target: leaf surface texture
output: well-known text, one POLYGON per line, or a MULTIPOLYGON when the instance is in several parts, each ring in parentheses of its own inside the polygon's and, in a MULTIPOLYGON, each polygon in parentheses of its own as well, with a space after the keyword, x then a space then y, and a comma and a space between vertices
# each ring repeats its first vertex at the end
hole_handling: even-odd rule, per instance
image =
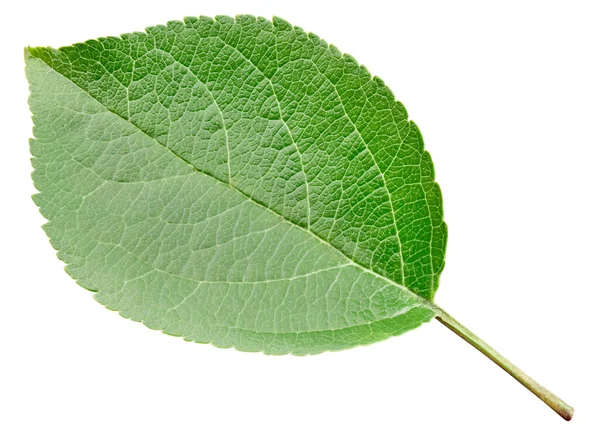
POLYGON ((446 236, 441 196, 429 154, 425 151, 419 130, 383 82, 325 41, 282 20, 240 17, 190 18, 115 38, 104 38, 58 49, 29 47, 26 51, 27 73, 31 88, 30 102, 35 124, 31 146, 37 195, 33 198, 48 221, 44 228, 71 276, 93 292, 99 302, 129 318, 185 339, 269 354, 309 354, 366 344, 411 330, 435 316, 432 302, 444 263, 446 236))

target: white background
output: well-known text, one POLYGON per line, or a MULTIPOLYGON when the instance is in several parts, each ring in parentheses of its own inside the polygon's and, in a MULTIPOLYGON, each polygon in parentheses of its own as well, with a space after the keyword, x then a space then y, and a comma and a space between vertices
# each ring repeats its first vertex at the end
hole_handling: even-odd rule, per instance
POLYGON ((0 97, 1 156, 0 401, 0 440, 356 440, 361 439, 452 440, 600 440, 598 309, 600 305, 599 275, 600 65, 598 11, 596 2, 428 2, 224 1, 30 1, 2 2, 0 97), (61 46, 96 37, 134 31, 188 15, 243 14, 282 17, 338 46, 385 80, 421 128, 443 191, 449 234, 447 262, 436 301, 519 366, 576 408, 574 420, 567 424, 504 372, 435 321, 403 336, 366 347, 309 357, 268 357, 184 342, 124 319, 95 302, 91 295, 67 276, 40 226, 44 221, 33 204, 27 139, 31 134, 23 56, 24 45, 61 46))

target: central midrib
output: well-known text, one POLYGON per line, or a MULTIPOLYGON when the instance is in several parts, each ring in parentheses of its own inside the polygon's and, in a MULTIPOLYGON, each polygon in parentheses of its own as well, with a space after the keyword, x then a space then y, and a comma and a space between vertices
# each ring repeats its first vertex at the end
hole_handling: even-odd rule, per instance
POLYGON ((28 51, 31 56, 44 63, 50 69, 74 85, 94 101, 100 105, 108 112, 114 115, 169 152, 197 172, 214 180, 228 189, 236 192, 263 209, 264 209, 281 219, 284 222, 308 234, 323 244, 335 251, 345 258, 349 264, 354 266, 365 272, 385 281, 385 282, 397 287, 413 296, 416 301, 427 307, 439 316, 440 309, 431 301, 418 295, 407 287, 398 283, 393 280, 370 269, 355 261, 349 256, 341 250, 325 240, 312 231, 301 226, 293 222, 256 199, 236 187, 208 172, 198 168, 192 163, 187 160, 150 135, 141 128, 109 108, 72 80, 54 69, 42 59, 37 57, 28 51))

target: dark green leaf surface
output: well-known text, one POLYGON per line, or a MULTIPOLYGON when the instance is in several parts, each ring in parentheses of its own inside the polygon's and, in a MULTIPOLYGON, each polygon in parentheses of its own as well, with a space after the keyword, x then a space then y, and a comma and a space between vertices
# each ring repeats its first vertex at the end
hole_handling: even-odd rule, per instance
POLYGON ((37 194, 34 199, 49 222, 44 227, 70 274, 105 306, 152 328, 190 340, 274 354, 307 354, 371 343, 410 330, 437 315, 432 302, 443 266, 446 238, 440 190, 434 180, 433 164, 416 126, 380 79, 374 78, 351 57, 285 21, 243 16, 187 19, 116 38, 104 38, 59 49, 27 48, 26 57, 35 127, 31 145, 37 194))

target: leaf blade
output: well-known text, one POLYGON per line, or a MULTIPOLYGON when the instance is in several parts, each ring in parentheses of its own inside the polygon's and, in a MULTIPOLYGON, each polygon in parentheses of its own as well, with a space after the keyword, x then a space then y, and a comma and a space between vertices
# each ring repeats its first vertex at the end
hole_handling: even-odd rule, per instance
MULTIPOLYGON (((145 321, 151 327, 159 328, 170 333, 183 335, 186 338, 198 341, 211 341, 219 345, 232 345, 242 349, 252 350, 258 348, 267 352, 275 353, 285 352, 284 347, 289 352, 293 353, 312 353, 319 352, 327 349, 339 349, 365 343, 369 343, 417 326, 423 322, 431 319, 435 314, 429 303, 420 299, 409 289, 400 285, 394 278, 382 271, 383 275, 378 273, 378 268, 374 267, 375 269, 367 268, 361 264, 361 259, 356 259, 358 263, 353 258, 356 257, 356 250, 360 248, 359 240, 349 244, 354 245, 354 253, 352 258, 348 256, 350 253, 344 249, 344 246, 336 247, 332 246, 333 251, 318 248, 327 242, 323 238, 324 232, 327 232, 326 238, 329 240, 333 225, 329 229, 319 226, 318 224, 311 224, 311 217, 308 215, 310 206, 310 196, 305 199, 302 206, 302 197, 297 195, 301 194, 301 188, 303 184, 308 196, 309 182, 307 173, 314 167, 312 164, 306 170, 301 160, 303 154, 310 159, 315 157, 305 153, 312 147, 309 144, 306 148, 294 141, 293 133, 299 133, 303 135, 300 138, 304 140, 312 139, 296 129, 300 125, 298 122, 293 122, 290 125, 285 121, 284 114, 293 116, 310 113, 306 110, 299 112, 296 110, 295 113, 288 110, 289 104, 295 101, 289 98, 286 100, 277 96, 276 87, 281 86, 282 90, 294 90, 295 87, 291 82, 285 86, 281 86, 282 80, 273 82, 270 80, 270 86, 273 94, 268 93, 268 81, 261 80, 264 83, 264 87, 258 89, 266 94, 262 104, 271 101, 267 114, 279 113, 282 121, 276 123, 276 128, 266 133, 275 139, 279 139, 282 144, 290 144, 290 145, 283 145, 285 151, 285 147, 289 147, 285 156, 285 166, 295 172, 292 176, 285 175, 287 184, 290 180, 296 183, 292 186, 294 191, 288 191, 287 186, 282 195, 289 197, 290 193, 292 194, 292 203, 285 203, 278 205, 277 203, 273 204, 273 208, 266 206, 264 202, 264 196, 259 192, 259 197, 257 197, 257 203, 255 208, 260 209, 259 206, 269 209, 266 210, 270 216, 278 217, 280 222, 291 224, 290 230, 300 230, 298 234, 302 234, 303 240, 311 240, 310 250, 318 249, 320 255, 328 255, 330 252, 333 253, 329 259, 334 259, 330 262, 330 268, 327 265, 313 270, 316 278, 318 274, 321 278, 327 273, 338 271, 339 273, 345 272, 341 279, 344 282, 353 281, 350 291, 347 294, 347 301, 349 299, 356 303, 350 303, 355 306, 343 314, 337 312, 334 315, 333 323, 331 317, 328 317, 326 325, 324 321, 319 321, 318 316, 323 313, 319 311, 327 311, 331 315, 331 306, 328 306, 326 303, 314 309, 315 312, 307 312, 310 302, 305 302, 305 309, 300 308, 300 312, 294 315, 288 311, 286 318, 291 323, 289 328, 268 329, 267 333, 279 334, 280 338, 276 343, 271 343, 265 347, 265 340, 261 340, 263 343, 253 346, 249 342, 256 342, 260 332, 265 332, 260 329, 259 322, 263 325, 277 323, 273 316, 268 316, 268 314, 260 319, 261 307, 255 306, 260 305, 260 301, 250 310, 253 311, 254 315, 251 314, 250 320, 254 319, 254 329, 239 328, 229 323, 229 329, 243 329, 247 333, 251 332, 259 333, 250 337, 248 333, 245 337, 236 337, 238 340, 228 340, 228 331, 221 331, 216 337, 205 334, 192 336, 190 332, 183 332, 181 329, 176 329, 175 325, 170 327, 152 317, 153 312, 140 306, 144 300, 136 299, 136 293, 144 292, 144 286, 152 286, 150 290, 158 298, 156 299, 159 305, 162 297, 159 294, 161 292, 160 284, 167 283, 155 275, 152 276, 161 282, 159 284, 153 279, 151 280, 145 274, 140 276, 139 274, 131 276, 138 285, 141 283, 144 285, 132 290, 128 296, 115 297, 117 291, 123 294, 123 292, 129 292, 124 290, 124 287, 121 287, 121 291, 113 290, 109 296, 106 292, 111 291, 105 286, 103 288, 98 288, 99 291, 95 296, 111 309, 118 309, 123 314, 137 320, 145 321), (123 298, 127 297, 129 301, 134 298, 132 309, 128 309, 123 304, 123 298), (325 333, 321 336, 325 343, 316 343, 314 332, 325 333), (360 288, 362 294, 356 296, 355 299, 352 298, 352 289, 360 288), (360 276, 345 275, 346 272, 360 270, 360 276), (307 341, 301 344, 298 343, 298 335, 303 334, 307 341), (372 301, 375 298, 375 306, 370 305, 366 308, 364 303, 372 301), (340 338, 341 330, 345 330, 346 336, 340 338), (291 336, 294 336, 296 343, 293 344, 290 343, 291 336), (306 323, 302 325, 302 317, 306 319, 306 323), (307 318, 315 322, 309 325, 307 318), (366 277, 367 283, 359 280, 366 277), (292 168, 300 166, 300 170, 292 168), (333 260, 341 259, 332 264, 333 260), (286 131, 289 136, 288 140, 286 137, 286 131), (382 284, 380 289, 377 284, 382 284), (304 213, 304 219, 300 213, 304 213), (277 135, 283 138, 276 138, 277 135), (281 342, 286 342, 285 344, 280 344, 281 342), (289 178, 295 177, 296 180, 289 178), (281 103, 284 103, 283 108, 281 103)), ((140 133, 137 134, 143 138, 145 136, 144 142, 156 141, 155 147, 173 153, 173 161, 179 161, 181 164, 179 169, 169 161, 167 169, 163 167, 163 170, 177 170, 176 173, 181 173, 182 177, 178 178, 187 183, 188 180, 193 181, 191 184, 188 183, 189 189, 184 194, 189 196, 194 194, 193 189, 202 184, 198 181, 201 174, 195 172, 202 172, 205 175, 204 178, 220 181, 221 188, 219 195, 222 198, 224 194, 234 193, 232 189, 225 186, 224 183, 232 186, 232 182, 241 187, 241 189, 237 189, 236 197, 240 197, 243 194, 251 200, 254 200, 254 195, 247 194, 250 193, 247 189, 253 186, 244 186, 238 183, 246 177, 238 170, 238 173, 232 176, 232 157, 244 158, 244 148, 256 150, 256 143, 248 146, 244 146, 242 142, 238 142, 236 145, 235 155, 232 156, 230 152, 228 138, 235 140, 236 136, 230 138, 228 134, 232 126, 229 128, 225 125, 230 122, 228 114, 223 112, 214 95, 210 104, 210 100, 205 99, 205 107, 203 107, 201 98, 208 98, 205 94, 198 94, 199 99, 197 104, 201 110, 198 114, 205 116, 208 114, 209 117, 209 125, 216 123, 211 134, 216 139, 221 141, 216 143, 216 146, 211 146, 210 143, 199 143, 207 147, 202 152, 202 158, 209 156, 208 153, 215 152, 211 167, 213 167, 214 176, 209 178, 210 173, 205 171, 202 168, 207 166, 199 162, 199 157, 195 157, 193 151, 178 151, 178 146, 181 147, 177 142, 173 142, 171 137, 172 132, 178 134, 181 130, 167 131, 166 137, 160 127, 155 124, 158 119, 155 115, 151 120, 155 125, 149 124, 147 127, 139 127, 141 124, 138 120, 136 125, 136 118, 135 118, 135 107, 141 104, 134 99, 140 94, 136 87, 131 87, 131 90, 127 89, 127 100, 124 104, 117 94, 122 89, 116 83, 122 81, 125 76, 113 69, 110 75, 100 74, 101 70, 95 70, 89 67, 96 64, 91 62, 95 60, 91 58, 87 61, 77 57, 81 57, 82 53, 86 53, 86 50, 92 50, 97 41, 86 43, 85 50, 82 47, 74 47, 61 50, 66 54, 66 58, 60 52, 52 51, 47 49, 32 49, 32 60, 28 59, 28 66, 30 66, 30 63, 37 63, 37 59, 41 60, 40 64, 36 64, 36 69, 40 69, 39 80, 33 78, 34 74, 32 73, 35 69, 28 67, 32 86, 32 97, 31 102, 34 115, 42 115, 44 112, 52 114, 51 108, 63 109, 70 104, 76 103, 81 100, 81 109, 76 109, 75 114, 89 112, 91 108, 97 105, 98 112, 102 114, 103 123, 99 125, 104 129, 100 141, 106 143, 106 125, 113 130, 115 125, 123 125, 123 133, 117 131, 117 140, 132 139, 128 137, 133 136, 130 132, 135 130, 136 127, 140 133), (37 98, 35 97, 36 89, 42 94, 47 89, 47 77, 56 74, 55 81, 61 84, 59 89, 63 90, 70 88, 73 89, 72 93, 75 94, 78 89, 81 93, 80 100, 74 100, 68 95, 66 101, 63 100, 60 103, 54 103, 53 106, 48 106, 48 102, 50 102, 61 94, 51 94, 36 102, 37 98), (109 82, 110 87, 93 87, 87 91, 82 85, 83 80, 77 78, 68 78, 69 73, 73 73, 78 69, 88 74, 91 72, 101 76, 91 80, 88 86, 101 77, 102 81, 109 82), (94 96, 94 90, 110 90, 115 96, 107 98, 98 93, 94 96), (223 158, 225 153, 229 159, 224 162, 223 158), (218 120, 222 121, 222 127, 219 127, 218 120), (131 104, 136 101, 136 106, 132 106, 131 104), (125 130, 125 127, 130 130, 125 130), (221 159, 214 159, 220 157, 221 159), (225 169, 224 164, 227 166, 225 169), (39 84, 39 88, 36 85, 39 84)), ((164 57, 159 56, 153 59, 155 63, 143 62, 142 65, 149 66, 147 70, 150 72, 153 66, 162 66, 162 69, 154 76, 154 81, 158 81, 157 78, 163 78, 158 76, 166 68, 170 75, 181 74, 177 77, 178 84, 188 84, 193 91, 195 86, 199 90, 202 88, 198 84, 201 82, 196 75, 189 75, 190 68, 182 68, 178 70, 176 67, 177 63, 159 64, 162 59, 164 61, 164 57), (186 83, 186 81, 192 81, 192 83, 186 83), (194 76, 196 81, 192 81, 194 76)), ((120 214, 122 219, 152 217, 148 215, 150 203, 148 202, 151 198, 155 198, 162 193, 171 196, 173 194, 177 195, 181 188, 184 188, 184 184, 179 183, 179 190, 172 186, 165 190, 166 181, 156 181, 160 184, 152 184, 160 188, 151 192, 146 199, 142 198, 143 203, 141 208, 132 208, 132 206, 122 206, 121 208, 133 211, 126 216, 127 211, 120 214), (128 216, 133 213, 133 216, 128 216)), ((36 174, 34 177, 36 185, 41 190, 40 196, 36 202, 38 202, 45 216, 50 219, 54 216, 48 209, 44 210, 45 205, 47 208, 52 202, 44 200, 44 185, 42 182, 56 180, 56 176, 49 179, 47 177, 40 177, 39 173, 40 159, 38 156, 43 149, 38 145, 40 142, 39 136, 40 126, 43 128, 44 124, 36 121, 36 140, 32 144, 32 152, 35 157, 36 174)), ((100 279, 119 279, 119 276, 118 271, 122 268, 143 266, 142 264, 147 262, 129 263, 128 265, 116 265, 117 274, 102 274, 102 277, 98 277, 102 272, 98 270, 98 262, 104 258, 106 260, 106 256, 110 256, 110 260, 118 262, 125 257, 113 249, 109 250, 100 246, 100 252, 98 256, 90 259, 95 263, 92 265, 92 272, 96 273, 96 278, 100 279)), ((97 200, 95 205, 92 204, 94 208, 91 212, 78 213, 78 219, 96 219, 97 216, 92 215, 101 207, 103 203, 105 206, 109 206, 115 194, 120 194, 119 191, 111 184, 108 189, 96 190, 96 193, 90 197, 88 193, 88 205, 95 197, 97 200)), ((318 303, 333 297, 328 294, 338 282, 339 274, 332 280, 321 280, 320 282, 315 282, 315 292, 320 294, 311 300, 318 303), (327 291, 324 287, 329 287, 327 291)), ((84 232, 90 236, 75 241, 78 244, 98 241, 98 237, 101 237, 106 231, 98 231, 88 225, 83 228, 79 225, 75 231, 84 232)), ((372 205, 365 205, 366 208, 374 207, 375 210, 379 209, 386 202, 380 203, 380 201, 386 201, 385 191, 380 186, 367 195, 372 199, 369 202, 372 205), (376 196, 370 196, 378 191, 380 192, 376 196)), ((400 249, 390 252, 379 252, 381 260, 389 259, 392 266, 395 266, 395 272, 391 273, 396 279, 398 278, 398 254, 402 254, 400 249)), ((85 281, 86 277, 81 275, 87 270, 79 268, 77 264, 69 263, 69 272, 78 280, 84 279, 84 284, 95 287, 92 276, 89 283, 85 281)), ((427 176, 431 181, 424 180, 422 170, 419 169, 419 182, 414 186, 423 188, 425 184, 429 185, 435 191, 437 185, 433 183, 433 168, 426 170, 427 176)), ((115 173, 122 178, 130 179, 141 171, 134 168, 125 166, 122 171, 115 166, 115 173)), ((371 240, 371 244, 377 237, 378 232, 385 227, 389 231, 390 227, 398 227, 394 218, 392 226, 388 223, 382 227, 374 223, 375 225, 370 225, 372 228, 370 231, 376 231, 372 234, 370 232, 364 234, 371 240)), ((425 290, 421 295, 425 298, 433 296, 437 282, 435 278, 440 276, 433 273, 428 278, 430 291, 425 290)), ((182 207, 172 207, 170 223, 173 224, 176 221, 190 216, 189 212, 178 212, 177 209, 182 207)), ((148 239, 142 248, 145 248, 137 253, 153 254, 147 250, 152 249, 152 244, 156 244, 156 238, 164 238, 164 235, 152 236, 148 239)), ((61 250, 61 258, 67 261, 74 253, 70 250, 64 251, 65 245, 55 239, 53 243, 56 242, 54 246, 61 250)), ((405 120, 408 137, 413 130, 413 135, 416 136, 416 145, 422 149, 422 141, 417 131, 415 133, 412 124, 405 120)), ((169 292, 185 293, 187 288, 182 285, 183 282, 174 283, 172 280, 169 285, 171 288, 169 292)), ((328 46, 325 46, 315 37, 308 37, 303 33, 293 28, 294 35, 306 36, 302 38, 311 38, 314 44, 332 51, 328 46)), ((123 161, 123 152, 119 152, 119 146, 122 148, 122 143, 114 146, 113 156, 108 155, 109 159, 104 158, 104 160, 110 162, 110 158, 118 158, 123 161)), ((248 298, 248 295, 237 295, 238 304, 234 303, 227 308, 226 311, 240 311, 240 303, 244 298, 248 298)), ((73 150, 81 154, 81 161, 89 161, 90 145, 87 150, 81 150, 81 147, 73 147, 73 150)), ((425 266, 424 260, 430 260, 430 268, 433 268, 433 253, 417 260, 415 264, 421 265, 421 272, 425 266)), ((61 235, 61 232, 52 231, 52 223, 57 223, 56 218, 52 219, 46 228, 51 239, 61 235)), ((165 274, 169 274, 169 271, 174 271, 174 268, 180 269, 185 266, 185 262, 179 264, 172 264, 169 266, 169 261, 165 263, 167 270, 161 269, 165 274)), ((122 40, 113 39, 101 40, 102 46, 127 41, 127 36, 123 36, 122 40)), ((227 269, 236 268, 229 262, 226 265, 221 265, 216 272, 207 270, 207 274, 219 274, 219 272, 227 269)), ((196 255, 192 260, 195 263, 191 266, 197 271, 198 268, 202 268, 202 263, 204 260, 196 255)), ((185 111, 177 113, 177 105, 172 108, 170 103, 168 108, 170 113, 173 108, 180 120, 187 116, 190 117, 185 111)), ((361 176, 374 167, 370 167, 361 163, 356 167, 361 174, 361 176)), ((257 25, 258 21, 250 21, 251 29, 256 30, 256 26, 269 29, 269 25, 264 22, 257 25)), ((164 28, 151 28, 148 30, 148 35, 156 34, 165 37, 162 34, 164 28)), ((99 128, 98 121, 88 121, 87 123, 82 123, 88 129, 99 128)), ((300 291, 293 297, 296 302, 304 296, 306 297, 307 287, 300 291)), ((185 92, 182 100, 188 108, 192 100, 192 95, 185 95, 188 91, 185 92)), ((252 177, 253 174, 260 177, 268 176, 260 173, 248 173, 253 185, 256 185, 255 182, 261 180, 252 177)), ((254 256, 254 259, 250 265, 247 261, 244 267, 246 272, 251 265, 256 265, 256 262, 260 261, 261 256, 254 256)), ((370 155, 375 163, 375 168, 378 168, 385 188, 386 187, 381 168, 378 165, 373 154, 370 155)), ((72 139, 84 139, 90 144, 90 134, 77 136, 71 136, 72 139)), ((160 176, 160 168, 156 167, 150 173, 150 176, 155 180, 156 176, 160 176)), ((445 224, 442 224, 441 230, 444 233, 441 239, 442 253, 445 245, 445 224)), ((157 162, 167 164, 167 161, 158 158, 148 161, 148 167, 157 162)), ((129 238, 127 243, 134 243, 136 234, 139 241, 140 234, 143 236, 143 231, 136 231, 133 238, 129 238)), ((143 193, 134 197, 134 193, 120 196, 121 200, 131 200, 143 193)), ((429 201, 425 200, 424 206, 429 210, 428 218, 433 226, 429 201)), ((363 138, 364 145, 366 148, 361 150, 364 158, 368 157, 368 144, 363 138)), ((170 254, 164 252, 164 250, 154 250, 156 255, 161 255, 163 260, 170 254)), ((170 207, 167 200, 160 201, 156 205, 161 208, 170 207)), ((425 158, 425 167, 428 167, 427 161, 431 158, 425 153, 420 153, 419 162, 423 157, 425 158)), ((241 236, 237 232, 229 231, 229 237, 234 237, 237 241, 241 236)), ((353 125, 349 112, 344 106, 342 101, 343 112, 353 125)), ((337 202, 336 214, 340 208, 340 199, 330 198, 331 202, 337 202)), ((349 132, 351 136, 355 131, 362 138, 362 135, 354 123, 354 130, 349 132)), ((389 218, 392 217, 394 210, 390 202, 391 211, 384 213, 389 218)), ((272 300, 274 293, 280 293, 282 289, 268 291, 272 300)), ((221 318, 215 321, 214 326, 217 327, 226 319, 221 318)), ((104 162, 101 174, 111 169, 104 162)), ((157 307, 163 315, 161 320, 164 320, 164 304, 157 307)), ((142 104, 155 104, 161 100, 157 99, 156 101, 142 101, 142 104)), ((312 266, 322 257, 313 257, 310 261, 312 266)), ((441 219, 441 196, 435 203, 439 203, 439 215, 441 219)), ((194 214, 203 213, 211 208, 198 209, 194 214)), ((314 199, 318 208, 320 202, 322 204, 322 198, 318 197, 314 199)), ((98 152, 106 153, 106 147, 94 149, 98 152)), ((235 252, 240 252, 239 250, 233 249, 223 255, 235 254, 235 252)), ((180 90, 187 88, 182 86, 176 93, 173 93, 170 98, 175 98, 180 90)), ((258 254, 269 256, 269 248, 258 254)), ((168 25, 180 29, 181 23, 177 23, 168 25)), ((394 105, 397 111, 403 111, 399 103, 394 105)), ((242 69, 251 69, 243 63, 238 64, 242 69)), ((186 306, 185 300, 181 300, 177 307, 186 306)), ((199 194, 198 200, 206 199, 206 194, 199 194)), ((100 157, 95 159, 94 164, 97 165, 99 160, 101 164, 103 159, 100 157)), ((243 216, 243 213, 250 210, 240 210, 236 215, 243 216)), ((249 235, 254 236, 257 230, 249 230, 249 235)), ((167 235, 167 238, 178 236, 172 232, 167 235)), ((355 147, 360 143, 355 133, 355 147)), ((300 74, 306 75, 306 69, 300 69, 300 74)), ((173 124, 173 118, 169 115, 169 125, 173 124)), ((111 212, 104 215, 104 219, 110 218, 111 212)), ((331 95, 331 90, 325 87, 324 91, 331 95)), ((214 94, 205 86, 209 96, 214 94)), ((391 192, 388 192, 387 198, 391 202, 391 192)), ((376 172, 371 173, 370 177, 372 181, 374 175, 376 177, 376 172)), ((267 161, 270 168, 275 161, 267 161)), ((60 115, 54 115, 53 118, 60 120, 60 115)), ((130 158, 139 158, 140 155, 129 156, 130 158)), ((382 83, 380 85, 375 84, 375 87, 385 87, 382 83)), ((57 168, 61 170, 64 168, 64 163, 57 168)), ((200 33, 197 28, 192 27, 193 31, 200 33)), ((46 122, 48 127, 56 123, 46 122)), ((193 206, 193 198, 187 202, 193 206)), ((119 235, 120 240, 124 237, 120 231, 119 235)), ((297 268, 302 262, 295 262, 297 268)), ((198 282, 195 278, 187 281, 198 282)), ((304 104, 309 107, 312 104, 308 102, 304 104)), ((133 148, 132 145, 126 144, 129 149, 133 148)), ((394 162, 390 161, 390 167, 394 166, 394 162)), ((276 177, 281 178, 281 173, 276 174, 276 177)), ((443 265, 443 255, 439 271, 443 265)), ((432 247, 433 235, 429 247, 432 247)), ((364 182, 370 183, 369 179, 365 179, 364 182)), ((263 214, 256 214, 259 219, 263 214)), ((317 102, 322 104, 323 100, 317 100, 317 102)), ((237 107, 232 105, 231 108, 235 110, 237 107)), ((348 128, 348 121, 346 121, 345 127, 348 128)), ((268 71, 268 65, 263 68, 268 71)), ((135 163, 138 159, 129 161, 135 163)), ((412 210, 412 216, 417 210, 412 210)), ((224 217, 231 222, 230 217, 224 217)), ((371 255, 377 255, 371 250, 371 255)), ((231 283, 231 280, 226 280, 227 283, 231 283)), ((361 71, 363 76, 366 71, 361 71)), ((400 114, 405 117, 405 112, 400 114)), ((345 298, 340 294, 340 299, 345 298)), ((136 38, 142 38, 136 34, 136 38)), ((146 76, 152 75, 146 72, 146 76)), ((96 119, 100 118, 96 115, 94 118, 96 119)), ((197 129, 196 126, 192 126, 193 129, 197 129)), ((346 167, 349 162, 343 164, 346 167)), ((363 209, 362 213, 366 212, 366 209, 363 209)), ((277 230, 278 226, 272 226, 277 230)), ((66 232, 62 232, 62 235, 66 235, 66 232)), ((386 240, 389 243, 389 235, 386 240)), ((85 264, 79 264, 83 268, 85 264)), ((206 305, 202 305, 202 308, 206 308, 206 305)), ((231 24, 230 20, 225 23, 231 24)), ((244 18, 241 21, 250 19, 244 18)), ((298 73, 298 70, 291 71, 298 73)), ((311 179, 311 186, 314 179, 311 179)), ((359 231, 359 238, 362 231, 359 231)), ((298 277, 294 274, 291 277, 298 277)), ((352 61, 354 66, 358 66, 352 61)), ((104 66, 104 70, 109 70, 104 66)), ((372 82, 377 83, 377 79, 372 82)), ((125 154, 130 154, 131 152, 126 152, 125 154)), ((189 33, 185 35, 194 35, 189 33)), ((163 98, 169 98, 169 95, 163 98)), ((169 173, 174 173, 173 171, 169 171, 169 173)), ((397 175, 391 175, 397 178, 397 175)), ((114 216, 114 207, 112 207, 114 216)), ((399 237, 396 237, 400 243, 399 237)), ((166 300, 162 298, 163 303, 166 300)), ((146 52, 142 57, 146 56, 146 52)), ((233 77, 238 78, 234 74, 233 77)), ((161 112, 157 112, 160 116, 161 112)), ((256 142, 257 138, 253 138, 256 142)), ((229 215, 233 213, 229 211, 229 215)), ((286 243, 286 246, 291 244, 286 243)), ((177 262, 177 259, 172 260, 177 262)), ((419 288, 419 285, 414 285, 419 288)), ((347 58, 344 63, 348 61, 347 58)), ((167 153, 164 151, 160 153, 167 153)), ((229 210, 231 207, 225 209, 229 210)), ((109 243, 109 242, 102 242, 102 243, 109 243)), ((267 337, 273 339, 274 337, 267 337)), ((170 252, 173 253, 171 248, 170 252)), ((263 304, 262 308, 265 309, 263 304)), ((74 118, 71 116, 71 120, 74 118)), ((289 170, 283 170, 289 172, 289 170)), ((285 302, 279 302, 285 304, 285 302)))

